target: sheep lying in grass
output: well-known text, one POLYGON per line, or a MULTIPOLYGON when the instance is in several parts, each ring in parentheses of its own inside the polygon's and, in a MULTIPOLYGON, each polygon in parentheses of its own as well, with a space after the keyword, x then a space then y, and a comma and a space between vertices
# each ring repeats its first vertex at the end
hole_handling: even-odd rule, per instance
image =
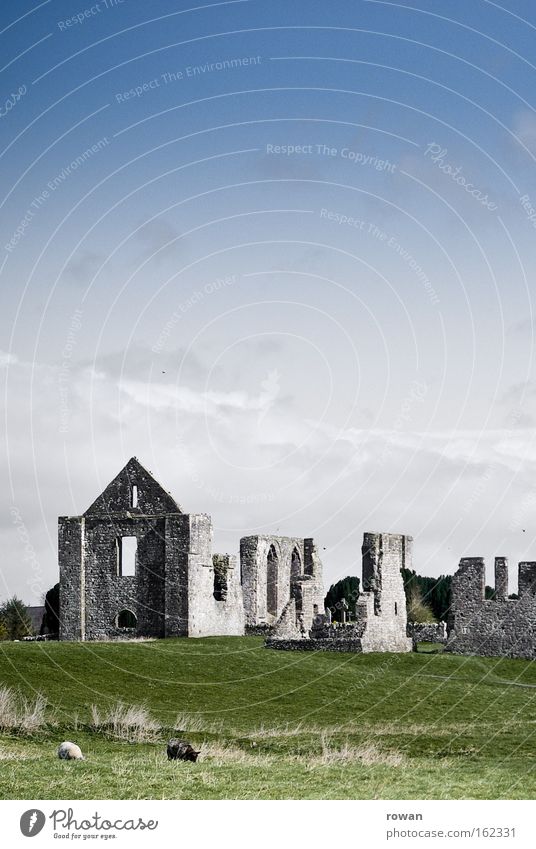
POLYGON ((73 743, 68 741, 63 741, 58 748, 58 755, 59 759, 74 760, 83 760, 85 759, 83 755, 79 746, 73 743))
POLYGON ((189 742, 173 738, 168 741, 167 748, 167 752, 168 760, 183 760, 196 762, 201 751, 195 751, 189 742))

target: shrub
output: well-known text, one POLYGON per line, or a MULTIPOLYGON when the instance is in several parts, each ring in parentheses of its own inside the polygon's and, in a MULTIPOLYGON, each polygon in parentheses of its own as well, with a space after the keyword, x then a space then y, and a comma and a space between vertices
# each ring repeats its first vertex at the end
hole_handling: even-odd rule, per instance
POLYGON ((160 724, 151 717, 146 707, 142 705, 129 705, 119 702, 106 712, 102 712, 95 704, 91 706, 91 722, 90 727, 92 731, 106 734, 117 739, 132 742, 141 742, 153 740, 161 728, 160 724))
POLYGON ((417 584, 412 584, 409 589, 406 600, 407 612, 408 621, 416 623, 432 623, 436 621, 431 608, 424 603, 421 591, 417 584))
POLYGON ((32 733, 42 728, 46 725, 45 711, 47 702, 43 695, 38 694, 33 701, 28 700, 11 688, 4 686, 0 688, 0 732, 13 732, 32 733))

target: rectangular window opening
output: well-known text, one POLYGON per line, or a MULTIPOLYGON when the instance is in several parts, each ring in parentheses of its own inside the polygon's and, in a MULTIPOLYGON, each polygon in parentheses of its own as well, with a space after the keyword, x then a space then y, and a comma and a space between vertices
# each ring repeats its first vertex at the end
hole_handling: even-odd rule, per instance
POLYGON ((134 536, 125 536, 118 539, 118 561, 118 573, 122 577, 136 576, 137 538, 134 536))
POLYGON ((132 487, 131 494, 131 505, 134 509, 138 507, 138 489, 137 485, 133 485, 132 487))

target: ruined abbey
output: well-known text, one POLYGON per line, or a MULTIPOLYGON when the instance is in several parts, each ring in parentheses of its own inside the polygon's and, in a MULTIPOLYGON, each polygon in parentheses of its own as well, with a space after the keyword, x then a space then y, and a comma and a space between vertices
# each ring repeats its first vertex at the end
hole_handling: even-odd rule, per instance
POLYGON ((486 600, 484 558, 463 558, 452 582, 452 599, 446 630, 445 623, 423 626, 407 623, 405 596, 401 568, 411 569, 413 540, 410 536, 385 533, 365 533, 362 548, 362 593, 346 602, 341 622, 332 622, 330 611, 324 609, 322 565, 314 539, 265 535, 242 537, 238 564, 235 555, 212 553, 212 524, 208 514, 187 514, 136 459, 132 458, 81 517, 59 517, 60 617, 60 640, 96 640, 141 637, 191 637, 263 634, 269 647, 304 651, 409 652, 421 639, 445 643, 445 650, 457 653, 528 658, 536 658, 536 562, 519 563, 519 598, 508 598, 508 565, 505 557, 495 559, 495 597, 486 600))
POLYGON ((61 610, 60 640, 95 640, 134 636, 150 637, 232 635, 265 630, 276 624, 291 597, 300 598, 300 615, 304 633, 312 627, 314 614, 323 610, 322 566, 313 540, 273 536, 245 537, 240 544, 240 568, 232 555, 212 553, 212 524, 208 514, 187 514, 134 457, 81 517, 59 517, 60 606, 61 610))

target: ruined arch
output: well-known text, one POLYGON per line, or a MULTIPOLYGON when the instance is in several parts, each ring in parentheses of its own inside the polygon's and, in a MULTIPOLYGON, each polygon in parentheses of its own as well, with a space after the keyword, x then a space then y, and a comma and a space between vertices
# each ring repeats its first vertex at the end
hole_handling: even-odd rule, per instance
POLYGON ((272 543, 268 552, 267 559, 267 578, 266 582, 267 596, 267 613, 273 617, 277 617, 278 603, 279 556, 275 547, 272 543))
POLYGON ((116 624, 118 628, 123 629, 133 629, 137 627, 137 618, 133 611, 126 609, 119 612, 116 618, 116 624))
POLYGON ((300 554, 297 547, 295 546, 292 552, 291 558, 290 577, 291 581, 295 580, 302 575, 302 563, 300 554))

